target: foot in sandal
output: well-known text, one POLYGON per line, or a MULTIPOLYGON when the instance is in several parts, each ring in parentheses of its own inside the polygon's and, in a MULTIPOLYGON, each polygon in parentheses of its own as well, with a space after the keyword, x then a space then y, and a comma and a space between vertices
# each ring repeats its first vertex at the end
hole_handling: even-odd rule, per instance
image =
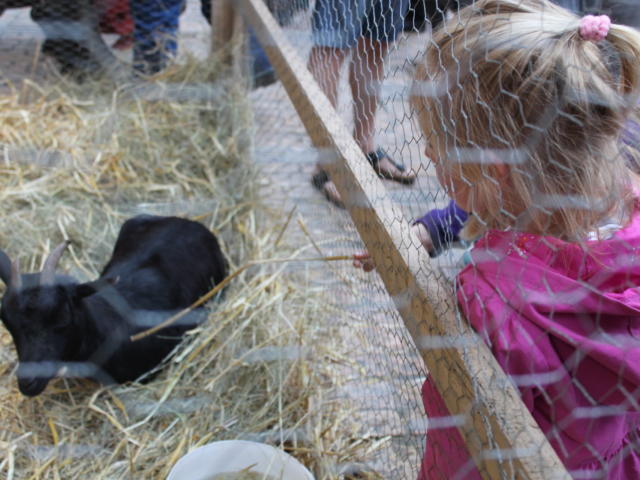
POLYGON ((406 168, 405 165, 400 162, 393 160, 385 150, 378 148, 378 149, 366 155, 369 162, 372 166, 377 175, 381 178, 392 180, 400 183, 409 185, 414 183, 417 176, 415 172, 406 168))
POLYGON ((318 169, 312 176, 312 185, 323 194, 333 204, 340 208, 345 208, 341 196, 333 182, 326 171, 318 169))

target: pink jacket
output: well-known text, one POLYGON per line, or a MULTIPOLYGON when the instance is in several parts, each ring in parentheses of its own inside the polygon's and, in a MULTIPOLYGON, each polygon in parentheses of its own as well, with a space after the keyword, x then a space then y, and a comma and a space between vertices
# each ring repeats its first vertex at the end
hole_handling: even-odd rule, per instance
MULTIPOLYGON (((478 241, 472 252, 472 262, 458 275, 458 300, 462 311, 491 348, 498 361, 518 386, 524 402, 562 460, 575 479, 640 480, 640 254, 640 211, 637 204, 631 223, 606 240, 590 241, 583 246, 548 237, 512 232, 491 231, 478 241)), ((432 425, 427 434, 427 444, 419 479, 480 479, 457 430, 451 427, 437 428, 447 423, 433 419, 450 415, 428 378, 423 387, 423 401, 432 425)))

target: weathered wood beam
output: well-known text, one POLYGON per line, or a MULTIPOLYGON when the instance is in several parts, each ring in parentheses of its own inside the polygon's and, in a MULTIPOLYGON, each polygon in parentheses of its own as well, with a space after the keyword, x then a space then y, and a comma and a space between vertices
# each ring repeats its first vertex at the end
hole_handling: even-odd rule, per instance
POLYGON ((421 249, 402 213, 391 202, 381 181, 375 174, 344 124, 267 8, 262 0, 238 0, 236 6, 256 32, 315 146, 319 149, 324 167, 330 173, 365 244, 373 256, 379 273, 451 414, 460 416, 463 420, 458 427, 483 477, 489 479, 511 478, 537 480, 564 479, 571 478, 520 398, 518 390, 510 381, 487 347, 458 312, 451 286, 441 279, 425 251, 421 249))

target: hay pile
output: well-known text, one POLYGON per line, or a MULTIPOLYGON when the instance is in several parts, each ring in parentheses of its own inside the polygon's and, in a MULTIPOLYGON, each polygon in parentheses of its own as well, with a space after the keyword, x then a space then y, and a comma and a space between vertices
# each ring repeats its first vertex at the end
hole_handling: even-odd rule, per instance
MULTIPOLYGON (((163 479, 177 459, 195 447, 216 440, 236 438, 255 439, 285 446, 319 478, 337 478, 335 466, 355 457, 361 443, 338 437, 349 417, 348 405, 330 405, 326 370, 334 360, 324 317, 328 314, 322 294, 283 274, 287 264, 266 264, 250 267, 235 279, 222 300, 209 304, 209 322, 192 331, 157 378, 146 384, 131 384, 107 388, 85 380, 55 379, 40 396, 30 399, 20 396, 15 379, 16 355, 8 332, 0 326, 0 477, 10 479, 163 479)), ((284 215, 265 211, 258 198, 258 174, 248 160, 249 119, 245 92, 217 66, 188 62, 145 86, 114 86, 103 82, 78 85, 63 82, 45 87, 27 82, 20 92, 0 97, 0 246, 13 258, 19 258, 22 271, 39 270, 51 247, 67 237, 72 243, 61 263, 61 269, 83 280, 95 278, 108 258, 122 221, 137 213, 170 214, 198 219, 217 234, 234 270, 249 260, 309 254, 305 248, 295 252, 281 241, 284 215)))

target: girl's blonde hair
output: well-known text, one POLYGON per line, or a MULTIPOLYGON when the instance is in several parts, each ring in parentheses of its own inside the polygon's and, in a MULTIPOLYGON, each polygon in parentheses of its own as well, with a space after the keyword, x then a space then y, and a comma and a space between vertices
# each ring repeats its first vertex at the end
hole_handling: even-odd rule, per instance
POLYGON ((440 159, 451 173, 469 186, 472 215, 463 233, 467 238, 477 236, 489 228, 513 228, 575 240, 583 239, 608 218, 626 222, 632 209, 631 171, 627 167, 636 150, 620 141, 625 121, 636 116, 640 79, 640 35, 635 29, 613 24, 605 40, 595 43, 579 36, 579 17, 544 0, 481 0, 461 11, 456 21, 443 24, 434 34, 430 45, 416 72, 412 101, 422 130, 433 147, 446 155, 440 159))

